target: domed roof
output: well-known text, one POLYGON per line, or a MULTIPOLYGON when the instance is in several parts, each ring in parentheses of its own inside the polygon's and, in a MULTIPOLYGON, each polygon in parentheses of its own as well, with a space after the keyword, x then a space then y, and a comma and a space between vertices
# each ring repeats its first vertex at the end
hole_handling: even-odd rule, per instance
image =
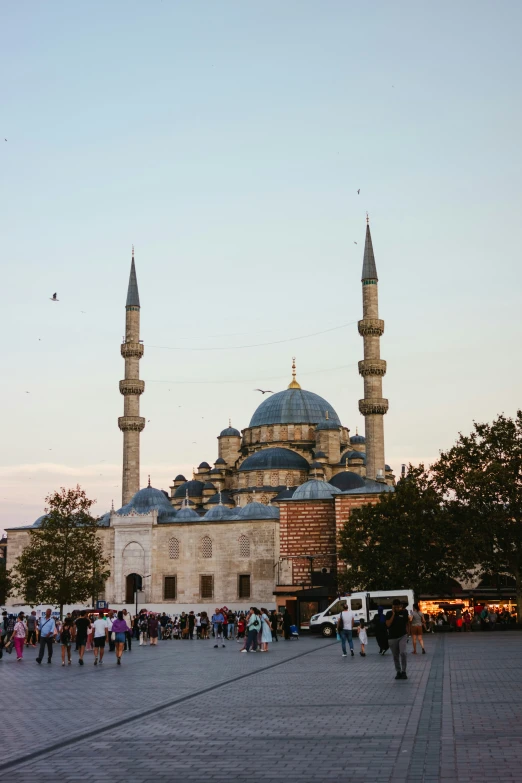
POLYGON ((385 464, 385 470, 388 471, 392 471, 392 468, 387 464, 385 464))
POLYGON ((177 511, 176 516, 176 521, 192 521, 201 520, 201 518, 196 511, 188 506, 184 505, 181 509, 177 511))
POLYGON ((190 480, 192 481, 187 481, 175 489, 174 498, 184 498, 188 492, 189 497, 201 497, 203 491, 204 483, 198 480, 190 480))
POLYGON ((352 471, 344 471, 337 474, 330 479, 330 483, 341 491, 345 491, 356 488, 365 487, 365 479, 352 471))
POLYGON ((284 500, 286 500, 290 498, 294 495, 296 487, 292 488, 287 488, 283 489, 273 498, 273 502, 284 500))
POLYGON ((206 504, 217 504, 222 503, 225 505, 229 504, 234 506, 234 501, 230 495, 227 490, 224 490, 220 493, 218 492, 206 500, 206 504))
POLYGON ((323 411, 323 415, 317 424, 316 429, 318 431, 326 430, 339 429, 341 425, 340 422, 330 418, 329 411, 327 416, 323 411))
POLYGON ((109 527, 110 525, 110 516, 111 512, 109 511, 98 519, 98 525, 101 527, 109 527))
POLYGON ((361 494, 378 494, 382 493, 395 492, 395 487, 382 482, 378 482, 371 479, 364 479, 364 486, 360 488, 357 487, 346 491, 346 494, 352 494, 356 495, 361 494))
POLYGON ((316 460, 315 460, 310 464, 310 468, 318 468, 322 470, 324 469, 324 465, 316 460))
POLYGON ((293 495, 293 500, 329 499, 335 494, 339 494, 341 490, 331 484, 321 480, 312 479, 297 487, 293 495))
POLYGON ((231 516, 231 510, 222 505, 217 504, 206 512, 202 519, 205 520, 218 520, 229 519, 231 516))
POLYGON ((219 437, 241 437, 240 433, 236 428, 229 426, 229 427, 222 430, 219 437))
POLYGON ((158 523, 174 521, 177 515, 174 509, 163 491, 149 486, 138 491, 129 502, 116 512, 120 515, 126 515, 132 512, 139 514, 146 514, 155 509, 158 513, 158 523))
POLYGON ((316 451, 315 452, 315 457, 316 459, 321 458, 326 458, 326 455, 324 451, 320 450, 316 451))
POLYGON ((338 464, 346 465, 346 459, 351 460, 362 460, 363 464, 366 464, 366 456, 365 452, 361 452, 354 450, 351 450, 344 452, 338 464))
POLYGON ((308 470, 309 464, 305 458, 295 452, 288 449, 277 447, 260 450, 246 458, 239 468, 239 471, 245 471, 267 469, 285 469, 308 470))
POLYGON ((210 469, 210 465, 205 461, 203 461, 198 467, 198 469, 210 469))
POLYGON ((350 438, 350 443, 353 444, 365 444, 365 437, 362 436, 358 434, 355 435, 350 438))
POLYGON ((174 480, 175 482, 179 481, 186 482, 186 478, 183 475, 179 474, 174 480))
POLYGON ((46 515, 44 514, 36 519, 32 526, 34 528, 40 528, 44 519, 46 518, 46 515))
POLYGON ((221 457, 218 457, 215 462, 214 464, 217 465, 226 465, 226 461, 221 457))
POLYGON ((333 407, 325 400, 317 394, 298 388, 289 388, 283 391, 275 393, 261 403, 253 414, 249 427, 264 425, 300 423, 315 424, 325 418, 325 411, 329 410, 329 419, 340 427, 340 421, 333 407))
POLYGON ((216 489, 213 483, 208 481, 204 483, 204 485, 203 489, 206 490, 213 490, 215 493, 216 489))
POLYGON ((267 505, 254 501, 239 510, 238 518, 250 520, 257 519, 270 519, 279 518, 279 511, 276 507, 267 505))

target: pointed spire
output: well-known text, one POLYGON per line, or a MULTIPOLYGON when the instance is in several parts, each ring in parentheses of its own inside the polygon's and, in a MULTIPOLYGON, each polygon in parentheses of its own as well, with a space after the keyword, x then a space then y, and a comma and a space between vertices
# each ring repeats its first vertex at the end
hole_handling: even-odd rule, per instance
POLYGON ((367 222, 365 244, 362 273, 361 281, 370 280, 378 281, 376 266, 370 230, 369 223, 369 219, 367 214, 367 222))
POLYGON ((134 246, 132 246, 132 255, 131 266, 127 296, 126 307, 140 307, 137 279, 136 274, 134 256, 134 246))
POLYGON ((301 389, 301 385, 297 382, 296 377, 296 359, 294 356, 292 359, 292 380, 288 386, 288 389, 301 389))
POLYGON ((148 476, 148 485, 149 489, 151 487, 150 474, 148 476))

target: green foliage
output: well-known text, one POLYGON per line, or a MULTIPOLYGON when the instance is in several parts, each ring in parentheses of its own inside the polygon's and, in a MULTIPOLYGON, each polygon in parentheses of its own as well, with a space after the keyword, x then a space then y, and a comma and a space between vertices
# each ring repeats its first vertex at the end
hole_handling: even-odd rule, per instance
POLYGON ((75 489, 63 489, 46 497, 47 508, 41 527, 30 531, 31 539, 12 569, 13 587, 29 604, 47 603, 57 605, 83 603, 100 592, 111 573, 107 570, 108 561, 103 557, 102 544, 97 534, 98 521, 89 514, 94 501, 88 499, 78 485, 75 489))
POLYGON ((407 478, 398 483, 395 492, 381 494, 377 504, 364 506, 353 511, 340 533, 340 555, 350 568, 341 577, 342 587, 353 591, 387 589, 413 589, 418 597, 419 593, 441 595, 451 591, 450 580, 466 574, 466 564, 460 544, 461 536, 454 519, 447 511, 440 492, 422 465, 415 467, 410 466, 407 478))
POLYGON ((514 419, 501 415, 491 424, 475 424, 472 433, 467 436, 460 434, 456 444, 441 456, 433 468, 433 474, 440 491, 445 492, 448 510, 459 519, 474 560, 483 574, 507 574, 515 579, 519 610, 522 605, 522 411, 518 410, 514 419))

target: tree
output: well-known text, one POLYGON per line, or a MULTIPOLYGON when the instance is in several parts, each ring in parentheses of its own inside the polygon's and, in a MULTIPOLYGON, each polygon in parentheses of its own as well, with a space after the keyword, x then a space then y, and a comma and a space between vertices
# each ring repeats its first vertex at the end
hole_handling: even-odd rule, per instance
POLYGON ((83 603, 91 596, 95 597, 102 589, 110 573, 107 569, 108 562, 103 556, 102 542, 97 534, 99 522, 89 514, 94 501, 88 499, 84 491, 78 486, 74 489, 62 489, 46 497, 47 507, 41 527, 30 530, 30 542, 12 568, 13 586, 28 604, 46 603, 60 605, 60 616, 65 604, 83 603))
POLYGON ((454 519, 448 514, 441 495, 424 466, 410 467, 407 477, 398 483, 393 493, 382 493, 377 504, 364 506, 354 510, 340 532, 340 557, 347 563, 348 569, 339 576, 341 586, 353 591, 376 590, 413 589, 417 597, 420 593, 441 594, 448 592, 451 578, 462 577, 466 571, 466 565, 454 519))
POLYGON ((459 520, 478 569, 482 575, 508 575, 515 579, 519 622, 522 610, 522 411, 518 410, 515 420, 501 415, 491 424, 474 424, 474 429, 470 435, 460 435, 455 445, 441 456, 433 468, 433 474, 440 491, 445 493, 449 510, 459 520))
POLYGON ((11 583, 10 574, 6 567, 6 561, 4 558, 0 558, 0 604, 3 605, 10 594, 11 583))

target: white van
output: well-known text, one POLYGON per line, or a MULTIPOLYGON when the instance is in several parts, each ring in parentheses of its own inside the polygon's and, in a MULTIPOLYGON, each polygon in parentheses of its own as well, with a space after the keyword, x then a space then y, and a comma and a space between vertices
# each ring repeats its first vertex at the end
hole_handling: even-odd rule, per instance
POLYGON ((358 592, 346 595, 337 599, 324 611, 311 617, 309 625, 310 633, 321 633, 326 639, 335 635, 337 622, 343 602, 354 612, 356 624, 362 617, 367 625, 371 622, 381 606, 385 613, 391 609, 393 600, 398 599, 402 602, 406 602, 408 611, 412 612, 414 600, 413 590, 403 590, 385 591, 358 592))

